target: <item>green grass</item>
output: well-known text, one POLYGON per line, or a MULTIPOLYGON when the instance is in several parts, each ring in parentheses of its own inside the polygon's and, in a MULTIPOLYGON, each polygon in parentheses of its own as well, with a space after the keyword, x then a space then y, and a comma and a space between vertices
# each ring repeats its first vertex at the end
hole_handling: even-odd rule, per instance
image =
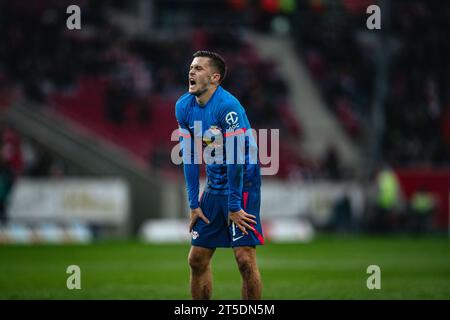
MULTIPOLYGON (((258 248, 258 261, 264 285, 263 299, 450 299, 450 241, 445 238, 429 238, 415 239, 403 237, 347 237, 323 236, 307 244, 269 244, 258 248), (371 263, 381 267, 381 290, 368 290, 366 286, 367 275, 366 270, 371 263)), ((0 299, 189 299, 187 254, 190 245, 153 245, 136 242, 106 242, 93 245, 68 245, 0 246, 0 299), (67 290, 66 285, 66 267, 72 263, 81 267, 81 290, 67 290)), ((213 260, 213 299, 240 299, 240 277, 230 249, 218 249, 213 260)))

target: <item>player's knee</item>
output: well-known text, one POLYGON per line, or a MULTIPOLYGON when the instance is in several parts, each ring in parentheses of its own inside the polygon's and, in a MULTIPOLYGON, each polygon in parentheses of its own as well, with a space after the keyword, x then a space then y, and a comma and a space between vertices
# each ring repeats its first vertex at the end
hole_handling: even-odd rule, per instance
POLYGON ((239 269, 242 275, 246 275, 252 272, 253 268, 254 268, 255 264, 252 257, 245 252, 240 252, 242 253, 236 253, 236 261, 239 269))
POLYGON ((209 261, 205 256, 200 254, 191 252, 188 257, 188 261, 190 268, 194 271, 200 272, 204 270, 208 267, 209 261))

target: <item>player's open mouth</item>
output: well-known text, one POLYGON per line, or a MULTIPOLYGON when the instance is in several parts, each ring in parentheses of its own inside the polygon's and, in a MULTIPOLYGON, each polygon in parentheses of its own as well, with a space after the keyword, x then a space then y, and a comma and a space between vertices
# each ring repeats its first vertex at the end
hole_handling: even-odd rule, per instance
POLYGON ((189 79, 189 82, 190 86, 194 86, 196 83, 196 81, 192 79, 189 79))

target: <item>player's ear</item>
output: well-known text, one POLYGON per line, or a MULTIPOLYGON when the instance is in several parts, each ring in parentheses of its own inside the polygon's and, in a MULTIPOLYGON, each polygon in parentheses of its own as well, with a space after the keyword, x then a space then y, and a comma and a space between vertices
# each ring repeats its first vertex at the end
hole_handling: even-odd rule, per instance
POLYGON ((220 73, 213 73, 212 78, 211 76, 211 80, 214 80, 218 82, 219 84, 220 80, 220 73))

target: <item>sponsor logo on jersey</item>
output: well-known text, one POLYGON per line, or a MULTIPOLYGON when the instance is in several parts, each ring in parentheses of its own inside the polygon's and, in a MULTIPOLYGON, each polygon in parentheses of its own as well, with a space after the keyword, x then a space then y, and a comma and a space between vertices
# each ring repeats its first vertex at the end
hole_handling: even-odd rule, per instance
POLYGON ((233 130, 239 127, 239 121, 238 123, 239 118, 236 112, 232 111, 225 116, 225 119, 226 123, 230 126, 226 129, 229 130, 233 130))

